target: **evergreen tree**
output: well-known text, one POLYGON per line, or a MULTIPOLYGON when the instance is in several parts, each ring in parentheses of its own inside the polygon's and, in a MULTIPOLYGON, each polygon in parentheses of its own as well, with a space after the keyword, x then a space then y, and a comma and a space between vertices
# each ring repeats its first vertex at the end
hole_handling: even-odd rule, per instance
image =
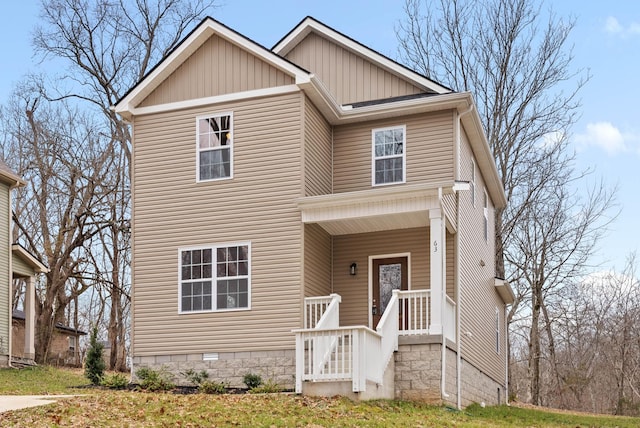
POLYGON ((104 346, 97 340, 98 330, 97 326, 94 326, 91 333, 90 340, 90 344, 85 363, 85 376, 95 385, 99 385, 102 379, 105 368, 105 363, 102 355, 104 346))

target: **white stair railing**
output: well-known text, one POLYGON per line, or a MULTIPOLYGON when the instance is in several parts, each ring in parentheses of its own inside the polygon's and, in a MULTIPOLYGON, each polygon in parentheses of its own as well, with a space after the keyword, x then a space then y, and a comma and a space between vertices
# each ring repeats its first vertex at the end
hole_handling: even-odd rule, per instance
MULTIPOLYGON (((333 302, 333 307, 338 306, 341 301, 341 296, 334 293, 328 296, 310 297, 304 299, 304 309, 303 326, 305 329, 310 328, 315 328, 328 310, 333 302)), ((329 316, 333 316, 333 314, 329 316)))
POLYGON ((398 350, 399 318, 399 290, 393 290, 391 298, 377 326, 376 331, 381 337, 381 366, 383 371, 385 370, 394 352, 398 350))
POLYGON ((399 335, 421 335, 429 333, 430 315, 429 317, 430 299, 430 290, 405 290, 398 292, 398 302, 400 322, 399 331, 399 335))

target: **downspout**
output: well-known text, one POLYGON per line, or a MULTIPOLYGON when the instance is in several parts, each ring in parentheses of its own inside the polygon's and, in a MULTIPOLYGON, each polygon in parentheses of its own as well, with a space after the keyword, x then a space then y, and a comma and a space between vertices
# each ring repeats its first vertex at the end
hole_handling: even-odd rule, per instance
POLYGON ((505 357, 505 403, 507 406, 510 405, 509 400, 509 358, 508 335, 508 325, 507 320, 508 310, 506 302, 504 308, 504 322, 505 332, 504 336, 505 336, 504 340, 505 344, 504 343, 505 357))
MULTIPOLYGON (((441 301, 441 317, 444 317, 446 310, 446 235, 444 223, 440 231, 441 235, 440 240, 441 244, 442 258, 442 269, 441 286, 443 287, 443 291, 441 301)), ((441 336, 441 392, 443 398, 448 398, 449 396, 446 391, 446 337, 444 329, 444 323, 441 322, 442 327, 441 336)), ((442 187, 438 187, 438 199, 441 210, 444 215, 444 212, 442 201, 442 187)), ((446 222, 446 216, 443 215, 443 222, 446 222)))
MULTIPOLYGON (((461 381, 462 377, 461 368, 462 361, 461 354, 462 349, 461 322, 461 297, 460 278, 461 274, 460 257, 460 202, 459 191, 456 194, 456 249, 455 256, 456 274, 455 279, 456 301, 456 343, 457 347, 456 352, 456 375, 457 397, 457 408, 462 410, 461 389, 461 381)), ((457 160, 458 164, 457 173, 457 179, 460 180, 461 160, 461 120, 464 115, 471 113, 474 107, 472 103, 465 111, 459 112, 456 127, 457 160)))

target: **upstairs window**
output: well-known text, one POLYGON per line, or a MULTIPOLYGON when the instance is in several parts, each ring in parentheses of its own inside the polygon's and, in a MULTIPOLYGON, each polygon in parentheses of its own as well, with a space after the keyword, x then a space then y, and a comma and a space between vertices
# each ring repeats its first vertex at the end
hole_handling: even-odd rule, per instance
POLYGON ((406 141, 405 137, 406 131, 406 126, 393 127, 376 129, 372 130, 372 143, 373 149, 372 158, 372 185, 382 185, 405 182, 406 148, 406 141))
POLYGON ((476 165, 474 160, 472 160, 471 165, 471 175, 470 186, 471 194, 472 206, 475 207, 476 205, 476 194, 475 190, 476 178, 476 165))
POLYGON ((484 236, 485 242, 488 242, 489 232, 489 215, 488 196, 485 188, 483 195, 483 206, 484 204, 483 210, 484 232, 484 236))
POLYGON ((180 249, 180 274, 179 295, 180 313, 246 309, 250 308, 250 249, 249 244, 232 244, 234 245, 214 246, 180 249))
POLYGON ((500 354, 500 312, 498 308, 496 308, 495 315, 495 336, 496 344, 495 342, 496 349, 496 353, 500 354))
POLYGON ((198 181, 205 181, 232 178, 232 113, 226 113, 218 115, 202 117, 197 118, 197 173, 198 181))

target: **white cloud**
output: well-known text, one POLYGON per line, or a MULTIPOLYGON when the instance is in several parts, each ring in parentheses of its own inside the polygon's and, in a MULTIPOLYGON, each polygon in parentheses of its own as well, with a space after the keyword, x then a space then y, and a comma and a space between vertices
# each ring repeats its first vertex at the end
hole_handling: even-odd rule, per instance
POLYGON ((612 16, 606 18, 604 26, 604 31, 611 34, 624 36, 636 35, 640 34, 640 23, 634 22, 631 23, 627 26, 622 25, 618 20, 618 19, 612 16))
POLYGON ((622 153, 629 152, 640 153, 640 147, 635 147, 640 141, 640 134, 632 132, 622 132, 610 122, 597 122, 595 123, 590 123, 586 125, 586 132, 576 135, 575 140, 578 144, 584 147, 589 146, 598 148, 604 150, 608 155, 613 156, 622 153))
POLYGON ((605 25, 605 31, 607 32, 616 34, 617 33, 621 33, 623 30, 623 28, 615 17, 610 16, 606 18, 605 25))

